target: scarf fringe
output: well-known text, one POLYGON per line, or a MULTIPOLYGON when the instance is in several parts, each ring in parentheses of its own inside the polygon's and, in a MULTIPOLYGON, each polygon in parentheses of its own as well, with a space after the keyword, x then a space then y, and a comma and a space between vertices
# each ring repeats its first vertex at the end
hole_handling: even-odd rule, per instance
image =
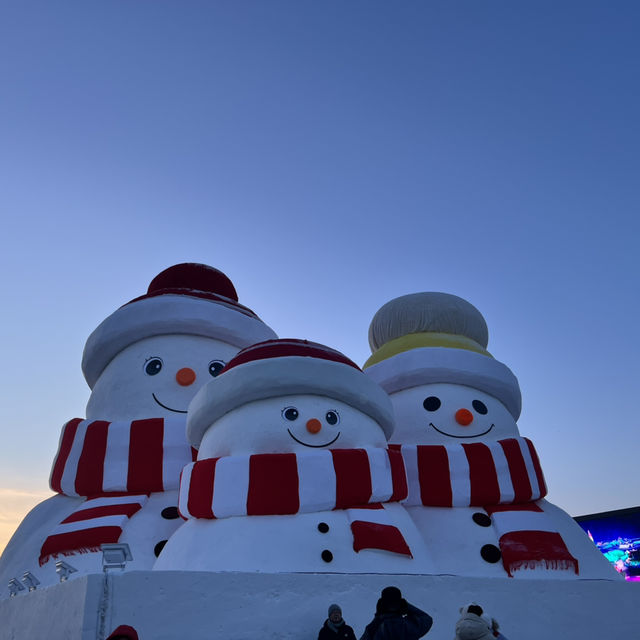
POLYGON ((528 559, 511 562, 508 567, 505 568, 511 578, 513 572, 521 570, 534 570, 542 568, 550 570, 572 570, 579 575, 579 564, 577 559, 573 558, 571 559, 548 559, 538 560, 528 559))
POLYGON ((86 547, 81 547, 79 548, 55 552, 39 558, 39 565, 42 566, 52 559, 58 559, 60 556, 69 557, 79 554, 97 553, 101 550, 100 546, 88 546, 86 547))

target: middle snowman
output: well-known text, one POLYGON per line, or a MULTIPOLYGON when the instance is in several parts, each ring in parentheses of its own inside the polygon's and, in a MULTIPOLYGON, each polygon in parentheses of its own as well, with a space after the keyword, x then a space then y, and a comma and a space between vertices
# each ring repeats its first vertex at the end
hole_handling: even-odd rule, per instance
POLYGON ((401 455, 385 448, 393 426, 392 406, 386 393, 343 354, 318 343, 291 339, 269 340, 243 350, 227 364, 218 377, 199 391, 188 408, 187 437, 198 451, 198 459, 183 470, 178 509, 187 520, 169 540, 153 568, 159 570, 372 573, 429 573, 432 566, 420 533, 400 502, 408 493, 401 455))

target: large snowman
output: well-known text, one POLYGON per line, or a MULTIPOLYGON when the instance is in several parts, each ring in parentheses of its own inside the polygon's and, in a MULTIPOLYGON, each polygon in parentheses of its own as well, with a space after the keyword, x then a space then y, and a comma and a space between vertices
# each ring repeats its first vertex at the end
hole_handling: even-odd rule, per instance
POLYGON ((380 308, 370 324, 369 339, 373 354, 362 369, 389 393, 395 410, 396 427, 389 445, 402 453, 410 489, 405 505, 433 555, 436 573, 475 576, 531 578, 617 578, 607 561, 569 515, 544 499, 546 486, 536 451, 531 441, 520 436, 516 422, 521 412, 521 395, 517 379, 510 370, 487 352, 488 332, 484 318, 474 306, 459 297, 445 293, 427 292, 398 297, 380 308))
POLYGON ((187 434, 192 445, 199 448, 198 460, 184 469, 180 492, 180 512, 188 520, 168 541, 154 568, 160 570, 194 570, 198 571, 428 573, 433 571, 418 530, 398 500, 406 496, 406 481, 400 455, 385 448, 392 429, 392 408, 386 393, 343 354, 319 344, 298 340, 272 340, 248 348, 240 352, 215 379, 200 390, 189 407, 187 434))
POLYGON ((92 392, 86 409, 86 419, 73 419, 64 425, 49 482, 57 495, 41 503, 28 514, 7 546, 0 560, 0 585, 14 578, 19 581, 26 571, 43 586, 57 582, 55 559, 61 559, 75 570, 70 577, 102 571, 100 546, 105 543, 128 543, 132 555, 126 569, 151 569, 165 542, 181 522, 177 508, 179 476, 183 467, 195 459, 185 437, 187 405, 205 382, 212 379, 241 348, 276 336, 249 308, 240 305, 233 283, 220 271, 207 265, 188 263, 171 266, 153 279, 146 294, 129 302, 105 319, 87 339, 81 367, 92 392))

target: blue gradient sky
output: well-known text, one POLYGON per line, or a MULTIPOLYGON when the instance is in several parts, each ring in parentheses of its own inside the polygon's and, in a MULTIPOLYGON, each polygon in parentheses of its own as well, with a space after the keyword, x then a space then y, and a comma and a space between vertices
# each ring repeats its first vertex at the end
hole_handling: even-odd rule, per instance
POLYGON ((337 347, 361 364, 368 357, 367 327, 376 309, 392 297, 421 290, 440 290, 466 297, 484 313, 490 329, 489 350, 519 377, 524 397, 520 431, 533 439, 539 449, 552 500, 574 515, 638 504, 639 359, 638 314, 640 5, 635 2, 537 2, 191 1, 22 2, 0 8, 0 177, 2 327, 0 489, 5 523, 12 520, 6 505, 18 495, 46 492, 49 468, 63 421, 83 414, 88 392, 79 368, 86 336, 117 306, 142 293, 155 273, 178 261, 200 261, 216 266, 232 277, 242 302, 256 311, 282 336, 309 338, 337 347))

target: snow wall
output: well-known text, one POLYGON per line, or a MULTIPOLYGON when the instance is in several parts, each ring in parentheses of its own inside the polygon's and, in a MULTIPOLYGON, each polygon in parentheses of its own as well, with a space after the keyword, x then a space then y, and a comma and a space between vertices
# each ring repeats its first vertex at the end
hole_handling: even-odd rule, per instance
POLYGON ((331 603, 340 603, 346 620, 359 636, 371 618, 381 589, 391 584, 400 587, 407 599, 432 615, 435 624, 425 638, 429 640, 452 640, 459 606, 475 600, 500 622, 506 637, 520 640, 538 640, 543 637, 553 640, 629 640, 637 632, 635 611, 640 604, 640 584, 601 580, 527 580, 468 578, 445 576, 220 573, 188 572, 120 572, 86 576, 44 589, 40 589, 0 602, 0 639, 5 640, 102 640, 118 625, 127 624, 136 628, 142 640, 172 640, 186 637, 192 640, 315 640, 331 603))

